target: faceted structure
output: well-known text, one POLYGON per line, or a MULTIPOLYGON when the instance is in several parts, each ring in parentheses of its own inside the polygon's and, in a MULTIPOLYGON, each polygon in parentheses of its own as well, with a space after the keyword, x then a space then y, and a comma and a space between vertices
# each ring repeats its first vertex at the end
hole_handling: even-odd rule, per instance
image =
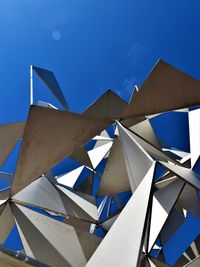
POLYGON ((17 144, 21 142, 14 173, 0 172, 0 265, 6 266, 103 267, 131 267, 200 266, 200 202, 199 198, 200 180, 200 82, 192 78, 163 61, 158 62, 140 89, 135 89, 128 104, 110 89, 80 114, 70 111, 66 100, 53 73, 37 67, 30 67, 47 86, 64 109, 59 109, 48 103, 40 101, 33 105, 33 88, 31 84, 31 104, 27 121, 23 122, 0 125, 0 162, 2 168, 17 144), (12 241, 18 243, 15 251, 12 246, 12 241))

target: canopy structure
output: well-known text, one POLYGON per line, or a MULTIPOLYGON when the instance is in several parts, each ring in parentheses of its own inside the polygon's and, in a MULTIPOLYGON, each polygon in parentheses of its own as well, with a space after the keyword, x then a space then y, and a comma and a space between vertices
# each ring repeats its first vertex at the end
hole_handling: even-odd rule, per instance
POLYGON ((109 89, 81 113, 70 111, 64 96, 53 73, 37 67, 31 67, 49 88, 64 110, 60 110, 49 103, 38 101, 38 105, 31 105, 27 121, 0 125, 0 218, 0 265, 7 267, 11 266, 102 267, 165 267, 170 266, 181 267, 186 266, 195 267, 200 265, 200 107, 200 82, 163 61, 159 61, 141 87, 133 92, 129 103, 109 89), (13 165, 14 173, 6 172, 3 168, 8 161, 13 165), (14 163, 13 156, 18 159, 14 163))

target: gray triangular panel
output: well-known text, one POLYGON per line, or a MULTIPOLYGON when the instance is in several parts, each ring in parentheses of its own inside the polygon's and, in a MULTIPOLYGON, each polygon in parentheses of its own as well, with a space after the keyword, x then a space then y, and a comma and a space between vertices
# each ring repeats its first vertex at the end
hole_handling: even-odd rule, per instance
POLYGON ((121 192, 130 190, 130 185, 126 168, 126 164, 124 158, 123 152, 121 146, 120 141, 116 138, 113 143, 113 145, 110 151, 107 164, 102 177, 99 190, 98 195, 110 195, 115 194, 121 192))
POLYGON ((0 218, 0 243, 3 243, 6 239, 13 227, 15 223, 14 220, 10 207, 9 203, 7 203, 2 212, 0 218))
POLYGON ((46 171, 52 168, 56 164, 75 151, 86 142, 107 126, 110 122, 109 120, 88 118, 82 115, 42 107, 32 106, 30 110, 29 117, 26 125, 24 137, 20 153, 18 160, 15 174, 12 189, 12 194, 16 193, 40 176, 46 171))
POLYGON ((130 127, 131 130, 141 136, 156 147, 160 149, 160 145, 158 140, 150 123, 148 119, 147 119, 143 121, 134 125, 135 126, 130 127))
POLYGON ((53 72, 40 68, 33 66, 33 69, 47 86, 57 99, 63 107, 67 110, 68 110, 68 106, 64 96, 56 79, 53 72))
POLYGON ((123 118, 126 117, 134 117, 160 113, 166 111, 178 109, 190 106, 199 105, 200 103, 200 82, 192 78, 184 73, 161 60, 156 64, 156 65, 148 77, 143 84, 138 93, 134 95, 128 106, 123 114, 123 118))
POLYGON ((110 118, 115 119, 119 118, 127 104, 126 102, 111 90, 106 91, 101 97, 86 109, 83 113, 84 115, 100 118, 110 118))

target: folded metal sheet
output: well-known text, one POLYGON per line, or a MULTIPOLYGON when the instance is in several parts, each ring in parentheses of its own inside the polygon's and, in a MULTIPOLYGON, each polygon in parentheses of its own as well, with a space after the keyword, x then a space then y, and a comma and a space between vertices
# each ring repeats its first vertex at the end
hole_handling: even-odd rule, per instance
POLYGON ((151 195, 152 184, 154 173, 155 163, 153 163, 139 186, 121 213, 97 249, 89 261, 86 266, 89 267, 100 267, 105 266, 114 267, 118 266, 119 267, 133 267, 139 266, 139 262, 141 257, 141 250, 143 243, 146 220, 148 212, 151 195))
POLYGON ((98 195, 112 195, 121 192, 130 190, 130 184, 126 167, 126 165, 122 149, 120 142, 118 138, 115 138, 111 149, 110 152, 106 166, 102 176, 99 191, 98 190, 98 195))
POLYGON ((127 104, 124 100, 111 90, 108 90, 99 98, 86 109, 83 113, 84 114, 88 116, 90 116, 98 118, 105 118, 118 119, 121 115, 127 104))
POLYGON ((47 86, 60 103, 65 109, 66 110, 68 110, 68 105, 63 94, 57 81, 54 75, 54 73, 48 70, 43 69, 35 66, 33 66, 33 69, 41 79, 47 86))
POLYGON ((73 267, 80 267, 85 266, 88 258, 90 258, 94 251, 102 240, 88 233, 77 230, 73 227, 64 223, 60 222, 29 209, 18 205, 12 205, 12 209, 26 253, 30 256, 45 262, 51 266, 57 266, 62 267, 66 266, 73 267), (87 243, 88 248, 83 248, 83 244, 87 243))
POLYGON ((105 119, 89 118, 83 115, 36 106, 31 106, 29 115, 19 156, 12 186, 12 195, 16 193, 32 182, 34 180, 39 177, 46 171, 50 169, 66 157, 70 155, 104 128, 110 123, 110 120, 105 119))
POLYGON ((172 66, 161 60, 155 65, 152 71, 139 90, 136 95, 134 94, 129 104, 123 113, 122 118, 135 117, 142 117, 147 115, 155 114, 167 111, 179 109, 200 104, 200 82, 172 66))
POLYGON ((123 151, 127 170, 130 184, 132 192, 134 192, 140 183, 152 164, 153 160, 148 153, 144 150, 142 146, 139 145, 132 135, 133 134, 120 124, 118 124, 118 128, 123 151))

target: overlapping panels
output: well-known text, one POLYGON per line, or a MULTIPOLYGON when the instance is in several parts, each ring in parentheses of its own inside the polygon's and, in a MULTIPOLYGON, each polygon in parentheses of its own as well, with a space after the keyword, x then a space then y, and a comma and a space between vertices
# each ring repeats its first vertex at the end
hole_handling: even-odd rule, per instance
MULTIPOLYGON (((12 233, 13 226, 16 224, 26 255, 52 266, 98 267, 102 266, 151 267, 163 267, 171 265, 166 248, 181 230, 185 228, 189 219, 193 218, 196 223, 200 218, 199 192, 200 188, 199 176, 200 172, 199 149, 199 109, 184 109, 185 114, 189 119, 184 120, 184 129, 189 128, 190 146, 186 152, 175 143, 166 145, 157 136, 150 115, 170 110, 199 104, 199 82, 191 78, 167 64, 160 61, 140 89, 135 91, 129 105, 110 89, 81 114, 36 106, 31 107, 27 123, 20 123, 0 126, 0 132, 2 151, 0 155, 0 163, 5 161, 18 140, 22 137, 22 143, 15 174, 0 173, 0 200, 0 240, 2 244, 12 233), (62 170, 58 171, 60 162, 70 156, 68 163, 63 163, 62 170), (94 235, 103 236, 103 241, 94 235)), ((199 263, 200 244, 197 236, 198 230, 194 227, 193 240, 190 236, 181 252, 177 252, 175 267, 181 267, 185 264, 196 267, 199 263)), ((66 104, 61 94, 55 91, 56 96, 66 109, 66 104)))

